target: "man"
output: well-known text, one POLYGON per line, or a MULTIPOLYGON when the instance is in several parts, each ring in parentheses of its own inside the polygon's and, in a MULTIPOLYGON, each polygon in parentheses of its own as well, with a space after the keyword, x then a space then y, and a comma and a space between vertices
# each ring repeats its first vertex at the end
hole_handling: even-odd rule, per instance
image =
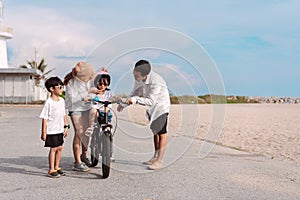
MULTIPOLYGON (((147 111, 146 112, 151 125, 150 126, 153 136, 154 147, 155 151, 153 157, 149 160, 142 163, 145 165, 149 165, 149 169, 155 170, 157 169, 161 169, 163 164, 163 158, 167 143, 167 124, 170 105, 170 101, 169 94, 166 83, 162 77, 156 73, 151 70, 151 66, 149 62, 145 60, 141 60, 136 63, 133 71, 133 75, 135 79, 135 84, 133 89, 129 97, 126 101, 127 104, 139 104, 147 107, 147 111)), ((123 110, 123 108, 120 104, 117 109, 119 112, 123 110)))

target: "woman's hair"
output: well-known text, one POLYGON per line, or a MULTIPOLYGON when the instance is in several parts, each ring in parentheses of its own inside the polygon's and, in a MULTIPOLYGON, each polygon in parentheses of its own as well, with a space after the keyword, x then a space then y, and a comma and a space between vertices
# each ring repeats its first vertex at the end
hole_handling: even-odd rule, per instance
POLYGON ((151 70, 151 66, 149 62, 145 60, 139 60, 135 65, 134 70, 141 73, 142 76, 145 76, 149 74, 151 70))
POLYGON ((63 84, 66 85, 70 82, 69 81, 73 78, 72 72, 71 72, 67 74, 64 78, 63 84))
POLYGON ((76 66, 79 64, 77 63, 75 67, 71 69, 73 70, 65 76, 64 79, 63 84, 66 85, 70 82, 69 81, 75 77, 77 72, 76 71, 76 66))
POLYGON ((72 78, 76 77, 80 80, 84 82, 86 82, 94 78, 94 71, 90 65, 84 62, 79 62, 74 66, 76 67, 73 67, 71 72, 66 75, 64 79, 64 84, 67 85, 72 78))

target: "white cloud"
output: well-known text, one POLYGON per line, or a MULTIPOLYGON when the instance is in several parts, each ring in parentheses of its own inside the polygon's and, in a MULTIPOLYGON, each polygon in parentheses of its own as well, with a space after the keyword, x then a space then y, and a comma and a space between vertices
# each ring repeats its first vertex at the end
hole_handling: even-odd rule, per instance
POLYGON ((96 28, 88 24, 88 23, 75 20, 67 16, 59 14, 55 10, 44 8, 28 6, 14 9, 12 13, 10 13, 10 20, 8 25, 13 28, 13 32, 14 38, 9 43, 12 53, 10 63, 17 67, 23 64, 28 60, 34 59, 34 49, 37 49, 37 57, 39 61, 43 57, 50 68, 57 68, 56 74, 63 74, 67 71, 66 67, 73 66, 75 60, 69 59, 63 60, 59 58, 85 57, 87 54, 94 46, 97 41, 102 39, 96 28), (97 34, 97 38, 93 36, 97 34))

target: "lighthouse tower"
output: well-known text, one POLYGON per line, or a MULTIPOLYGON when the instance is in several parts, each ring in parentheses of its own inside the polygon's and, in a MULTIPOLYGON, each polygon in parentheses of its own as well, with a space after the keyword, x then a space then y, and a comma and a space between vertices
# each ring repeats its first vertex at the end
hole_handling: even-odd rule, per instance
POLYGON ((0 2, 0 68, 8 68, 7 54, 7 50, 6 41, 7 39, 11 39, 12 37, 12 28, 8 27, 4 25, 3 12, 3 5, 1 1, 0 2))

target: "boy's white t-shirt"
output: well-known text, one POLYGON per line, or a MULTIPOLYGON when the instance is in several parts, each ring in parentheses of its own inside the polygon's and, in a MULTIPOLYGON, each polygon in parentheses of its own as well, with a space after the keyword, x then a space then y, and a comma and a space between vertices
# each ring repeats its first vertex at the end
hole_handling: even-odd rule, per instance
POLYGON ((63 98, 59 97, 59 101, 54 101, 51 97, 49 98, 48 98, 44 105, 43 109, 39 117, 42 119, 46 119, 47 121, 47 135, 51 135, 56 134, 63 133, 64 129, 64 116, 66 115, 65 112, 65 102, 63 98))

